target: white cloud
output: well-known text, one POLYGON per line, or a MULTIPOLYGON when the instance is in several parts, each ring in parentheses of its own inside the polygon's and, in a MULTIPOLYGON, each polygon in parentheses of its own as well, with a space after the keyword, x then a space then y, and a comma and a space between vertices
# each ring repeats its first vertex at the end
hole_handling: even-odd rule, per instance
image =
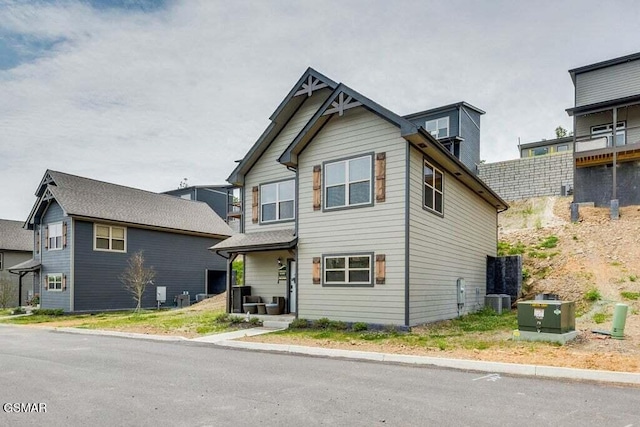
POLYGON ((15 2, 0 6, 2 31, 39 39, 63 40, 36 60, 0 73, 0 177, 6 185, 0 187, 0 218, 25 219, 34 200, 33 191, 47 168, 156 191, 172 189, 186 176, 191 184, 221 183, 268 124, 268 117, 308 65, 336 80, 344 83, 401 115, 465 99, 488 113, 482 118, 482 157, 490 162, 517 156, 517 137, 524 142, 552 136, 556 125, 572 126, 563 109, 572 106, 572 86, 566 69, 633 52, 639 37, 638 14, 629 2, 603 8, 581 1, 581 16, 573 15, 576 4, 551 2, 374 2, 206 1, 178 1, 151 13, 111 8, 97 10, 78 2, 33 3, 15 2))

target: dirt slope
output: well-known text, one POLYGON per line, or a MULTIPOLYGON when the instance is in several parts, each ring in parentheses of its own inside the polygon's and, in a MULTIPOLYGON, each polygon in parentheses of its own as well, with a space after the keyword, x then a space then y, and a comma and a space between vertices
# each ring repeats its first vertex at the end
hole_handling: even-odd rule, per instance
POLYGON ((640 207, 621 207, 620 220, 610 221, 608 208, 580 208, 580 222, 570 223, 570 198, 557 198, 551 197, 512 202, 510 210, 500 215, 499 239, 513 251, 523 251, 523 262, 526 273, 529 277, 523 284, 525 299, 531 299, 535 294, 546 292, 558 294, 563 300, 577 301, 577 314, 576 327, 581 333, 579 339, 570 346, 574 351, 606 353, 610 355, 612 364, 623 362, 615 360, 616 355, 635 355, 640 359, 640 301, 631 299, 640 293, 640 207), (594 329, 610 331, 613 309, 617 302, 626 303, 629 307, 625 330, 625 340, 617 340, 590 332, 594 329), (551 236, 557 236, 556 247, 540 248, 541 243, 550 241, 551 236))

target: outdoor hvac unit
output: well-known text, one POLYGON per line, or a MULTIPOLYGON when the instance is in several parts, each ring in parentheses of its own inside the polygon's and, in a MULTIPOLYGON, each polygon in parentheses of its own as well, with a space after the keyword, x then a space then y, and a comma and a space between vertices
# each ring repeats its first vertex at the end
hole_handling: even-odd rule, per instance
POLYGON ((511 311, 511 296, 506 294, 490 294, 485 296, 485 306, 490 307, 498 314, 502 314, 503 311, 511 311))
POLYGON ((575 302, 547 300, 535 300, 518 302, 518 330, 524 331, 563 334, 575 330, 575 302))

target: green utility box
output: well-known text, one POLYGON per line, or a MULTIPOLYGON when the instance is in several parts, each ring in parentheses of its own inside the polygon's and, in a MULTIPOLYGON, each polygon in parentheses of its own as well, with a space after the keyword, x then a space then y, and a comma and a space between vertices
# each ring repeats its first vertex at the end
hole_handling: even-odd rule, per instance
POLYGON ((575 302, 551 300, 534 300, 518 302, 518 327, 520 331, 551 333, 561 334, 573 331, 575 330, 575 302))

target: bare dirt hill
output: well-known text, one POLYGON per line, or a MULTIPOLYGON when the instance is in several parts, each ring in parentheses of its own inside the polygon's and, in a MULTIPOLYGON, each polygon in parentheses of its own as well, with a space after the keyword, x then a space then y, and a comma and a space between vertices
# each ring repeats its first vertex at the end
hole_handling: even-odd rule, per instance
POLYGON ((577 301, 576 327, 581 333, 578 340, 570 346, 577 352, 596 352, 609 354, 612 364, 621 363, 615 355, 640 355, 640 207, 636 206, 620 208, 620 220, 610 220, 608 208, 580 208, 580 222, 570 223, 570 198, 549 197, 512 202, 509 210, 499 215, 499 236, 501 250, 506 253, 522 253, 526 279, 523 284, 524 299, 532 299, 537 293, 556 293, 564 300, 577 301), (624 340, 617 340, 590 332, 595 329, 610 331, 613 311, 616 302, 629 305, 624 340))

